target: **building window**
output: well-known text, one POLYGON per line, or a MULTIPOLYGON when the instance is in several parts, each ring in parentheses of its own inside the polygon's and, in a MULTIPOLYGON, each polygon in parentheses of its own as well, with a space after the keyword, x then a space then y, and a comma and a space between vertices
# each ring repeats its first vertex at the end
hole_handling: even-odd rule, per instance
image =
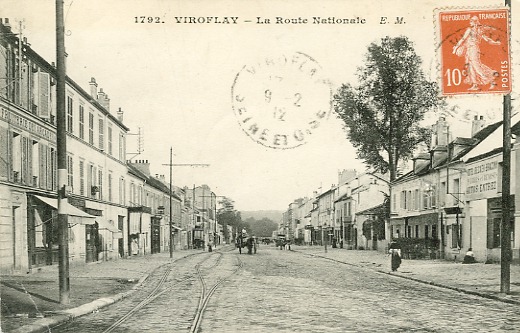
POLYGON ((415 225, 415 238, 419 238, 420 237, 419 234, 419 225, 415 225))
POLYGON ((457 178, 453 180, 453 187, 452 191, 453 199, 453 206, 457 206, 459 202, 460 192, 460 179, 457 178))
POLYGON ((99 149, 103 150, 104 148, 104 122, 103 118, 99 118, 98 120, 99 126, 99 149))
POLYGON ((97 194, 98 190, 96 179, 97 175, 97 169, 93 164, 89 164, 88 168, 87 179, 87 185, 88 197, 95 198, 97 194))
POLYGON ((436 239, 438 238, 437 235, 437 225, 435 224, 430 228, 432 228, 431 232, 432 234, 432 238, 436 239))
POLYGON ((94 145, 94 115, 93 113, 89 113, 89 143, 92 145, 94 145))
POLYGON ((67 97, 67 130, 69 133, 73 133, 73 101, 72 97, 68 96, 67 97))
POLYGON ((439 203, 440 207, 444 207, 445 206, 446 190, 446 183, 444 182, 442 182, 440 186, 439 199, 439 203))
POLYGON ((80 187, 79 194, 84 196, 85 194, 85 181, 84 177, 85 173, 84 166, 84 162, 85 161, 81 160, 79 162, 79 169, 80 183, 80 187))
POLYGON ((79 107, 79 137, 84 140, 85 121, 84 116, 85 118, 85 112, 84 107, 85 106, 81 105, 79 107))
POLYGON ((109 125, 107 129, 107 135, 108 149, 108 153, 109 155, 113 155, 112 135, 112 127, 109 125))

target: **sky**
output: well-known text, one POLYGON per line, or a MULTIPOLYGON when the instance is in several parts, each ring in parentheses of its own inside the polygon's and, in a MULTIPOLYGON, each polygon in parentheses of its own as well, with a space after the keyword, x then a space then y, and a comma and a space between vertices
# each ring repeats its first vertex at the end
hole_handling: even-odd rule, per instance
MULTIPOLYGON (((336 118, 327 100, 329 114, 307 138, 305 144, 291 149, 274 149, 261 144, 247 135, 241 127, 232 97, 232 88, 237 76, 244 77, 243 67, 256 64, 264 59, 304 53, 314 60, 333 92, 343 83, 357 84, 356 69, 362 65, 367 46, 383 37, 404 35, 413 41, 417 52, 423 61, 423 70, 432 81, 440 76, 437 53, 435 10, 450 6, 468 7, 468 1, 356 1, 352 0, 260 1, 94 0, 64 0, 66 34, 67 74, 88 92, 91 76, 109 96, 111 113, 120 108, 124 111, 124 122, 134 135, 140 128, 144 135, 144 150, 141 155, 128 158, 149 160, 153 174, 169 175, 169 151, 173 148, 173 164, 209 164, 209 167, 174 166, 173 181, 178 186, 208 184, 216 194, 233 198, 238 210, 285 210, 292 201, 337 184, 338 170, 356 169, 362 173, 366 168, 347 139, 341 120, 336 118), (365 19, 365 24, 312 24, 312 17, 365 19), (211 16, 221 21, 237 17, 237 24, 197 23, 183 23, 190 16, 202 21, 211 16), (277 17, 298 22, 308 18, 308 23, 276 24, 277 17), (139 23, 143 15, 161 23, 139 23), (393 24, 398 16, 404 18, 404 24, 393 24), (388 17, 389 24, 380 24, 381 17, 388 17), (257 24, 267 19, 271 24, 257 24)), ((8 17, 17 32, 19 20, 23 20, 23 33, 34 50, 50 62, 55 61, 55 2, 36 0, 2 0, 2 17, 8 17)), ((502 96, 447 97, 454 135, 469 136, 470 117, 476 114, 484 116, 490 122, 501 120, 502 96)), ((265 74, 276 74, 278 68, 259 68, 264 75, 242 84, 243 91, 262 97, 265 74)), ((513 72, 518 72, 520 25, 512 23, 513 72)), ((296 87, 304 86, 305 96, 312 95, 312 80, 297 75, 292 83, 296 87)), ((520 17, 520 1, 512 0, 513 23, 520 17)), ((503 1, 471 1, 472 6, 502 5, 503 1)), ((136 136, 128 136, 128 153, 137 151, 136 136)), ((431 125, 440 113, 430 113, 424 122, 431 125)), ((307 110, 324 106, 311 103, 307 110)), ((517 89, 513 86, 513 99, 517 89)), ((270 119, 266 126, 274 124, 270 119)))

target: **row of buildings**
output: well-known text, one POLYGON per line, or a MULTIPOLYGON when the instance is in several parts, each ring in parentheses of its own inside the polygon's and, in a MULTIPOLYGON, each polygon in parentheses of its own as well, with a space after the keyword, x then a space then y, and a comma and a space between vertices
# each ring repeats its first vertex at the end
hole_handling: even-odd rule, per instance
MULTIPOLYGON (((172 223, 174 248, 192 248, 220 242, 223 232, 217 221, 217 195, 206 185, 181 188, 169 184, 163 176, 151 174, 148 160, 126 161, 126 139, 130 129, 123 124, 124 111, 119 108, 115 113, 111 110, 109 97, 92 77, 88 92, 67 76, 66 81, 67 143, 67 191, 68 203, 66 210, 69 217, 69 247, 71 264, 115 259, 170 250, 170 223, 172 223)), ((56 264, 58 259, 57 197, 56 86, 56 68, 33 50, 25 38, 21 40, 12 32, 8 19, 0 21, 0 274, 25 273, 36 267, 56 264)))
MULTIPOLYGON (((289 204, 280 222, 277 234, 282 234, 297 243, 337 245, 351 249, 370 249, 386 251, 391 240, 400 243, 406 258, 442 258, 459 261, 471 247, 478 262, 496 262, 500 260, 502 209, 502 122, 496 122, 486 126, 484 118, 475 116, 472 125, 472 133, 466 137, 452 137, 449 122, 441 116, 432 129, 431 147, 413 158, 412 169, 391 182, 384 176, 373 172, 358 173, 354 170, 344 170, 338 174, 338 184, 320 193, 314 192, 312 197, 300 198, 289 204)), ((515 223, 516 217, 520 216, 520 182, 516 182, 516 175, 520 175, 520 143, 520 118, 515 116, 512 120, 512 144, 510 186, 511 220, 511 245, 513 262, 520 262, 520 223, 515 223)))

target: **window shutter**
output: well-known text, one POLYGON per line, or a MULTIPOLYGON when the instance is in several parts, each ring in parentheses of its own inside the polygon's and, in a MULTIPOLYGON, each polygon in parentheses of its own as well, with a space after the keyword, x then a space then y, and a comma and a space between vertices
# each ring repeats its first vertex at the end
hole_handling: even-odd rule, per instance
POLYGON ((28 138, 27 141, 27 180, 29 185, 34 186, 33 175, 33 164, 32 166, 33 160, 33 145, 32 140, 28 138))
MULTIPOLYGON (((8 78, 8 72, 7 68, 8 60, 7 52, 6 48, 2 45, 0 45, 0 65, 1 63, 0 67, 0 78, 8 78)), ((1 83, 0 88, 0 96, 7 98, 7 85, 1 83)), ((8 156, 6 155, 1 155, 4 156, 8 156)))
POLYGON ((9 133, 7 129, 0 127, 0 179, 7 180, 9 175, 10 166, 9 161, 9 133))
POLYGON ((29 103, 29 67, 27 63, 23 62, 22 63, 22 72, 20 76, 21 80, 20 83, 21 87, 20 96, 20 105, 24 108, 30 110, 28 103, 29 103))
POLYGON ((23 184, 28 184, 28 159, 27 155, 28 145, 28 140, 25 136, 21 138, 22 148, 22 157, 21 174, 20 179, 23 184))
POLYGON ((48 73, 38 72, 38 87, 39 85, 38 93, 38 97, 39 101, 38 106, 38 115, 43 118, 50 118, 50 77, 48 73))
POLYGON ((38 143, 38 147, 39 165, 39 184, 40 188, 45 188, 46 183, 45 174, 45 170, 46 165, 45 160, 44 147, 42 143, 38 143))

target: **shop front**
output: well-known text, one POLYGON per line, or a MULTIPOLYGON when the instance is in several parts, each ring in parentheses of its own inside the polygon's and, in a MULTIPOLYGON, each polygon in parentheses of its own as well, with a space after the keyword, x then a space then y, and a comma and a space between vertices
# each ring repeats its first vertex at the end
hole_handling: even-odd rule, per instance
MULTIPOLYGON (((54 198, 38 195, 28 195, 28 249, 30 261, 30 267, 38 267, 46 265, 52 265, 58 263, 59 230, 57 218, 58 216, 58 200, 54 198)), ((69 234, 69 253, 71 261, 75 261, 81 259, 84 263, 87 258, 86 250, 88 234, 96 225, 96 217, 65 202, 64 213, 68 214, 69 234)))

